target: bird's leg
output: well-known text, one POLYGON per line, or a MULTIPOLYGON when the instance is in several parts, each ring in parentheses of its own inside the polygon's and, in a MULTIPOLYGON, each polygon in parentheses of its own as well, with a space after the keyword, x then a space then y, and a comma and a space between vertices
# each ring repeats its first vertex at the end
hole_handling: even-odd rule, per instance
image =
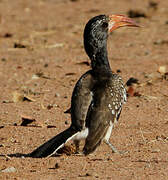
POLYGON ((112 149, 112 153, 121 153, 119 152, 118 151, 109 141, 105 140, 104 142, 112 149))
POLYGON ((113 124, 114 123, 110 122, 110 125, 108 129, 104 138, 104 142, 111 148, 113 153, 119 153, 117 149, 109 142, 110 136, 112 132, 113 124))
POLYGON ((80 142, 79 140, 74 140, 74 143, 76 147, 76 151, 75 154, 80 154, 79 148, 80 142))
POLYGON ((109 141, 105 140, 104 142, 112 149, 112 153, 125 154, 129 152, 127 151, 118 151, 109 141))
POLYGON ((76 147, 76 151, 74 155, 76 156, 80 156, 83 155, 82 151, 81 153, 79 148, 80 142, 79 140, 75 140, 73 141, 76 147))

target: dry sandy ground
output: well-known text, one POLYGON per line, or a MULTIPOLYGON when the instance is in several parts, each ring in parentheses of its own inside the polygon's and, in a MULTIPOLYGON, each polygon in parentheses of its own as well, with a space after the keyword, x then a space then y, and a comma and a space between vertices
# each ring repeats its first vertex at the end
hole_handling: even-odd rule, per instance
POLYGON ((96 0, 31 0, 27 1, 19 0, 15 1, 7 0, 0 0, 0 121, 0 179, 50 179, 112 179, 116 180, 145 179, 155 179, 164 180, 168 179, 168 78, 166 74, 162 75, 157 72, 161 65, 168 69, 168 2, 161 0, 148 1, 136 0, 108 0, 104 1, 96 0), (124 108, 118 124, 114 129, 111 138, 111 142, 120 150, 125 150, 129 152, 123 155, 112 154, 110 149, 103 143, 93 154, 86 157, 82 156, 68 155, 63 154, 59 157, 53 157, 40 159, 8 157, 5 154, 18 153, 27 153, 31 151, 39 145, 66 128, 70 125, 70 115, 63 112, 70 107, 71 94, 77 79, 90 68, 87 64, 89 60, 83 49, 83 28, 88 19, 99 14, 128 14, 129 10, 134 10, 133 15, 142 17, 134 18, 143 28, 123 28, 116 31, 110 36, 108 43, 109 59, 113 72, 119 71, 125 82, 131 77, 137 78, 140 84, 134 89, 139 96, 130 96, 124 108), (26 126, 20 126, 23 116, 36 121, 26 126), (6 172, 4 172, 13 167, 12 172, 6 172), (27 98, 32 101, 27 101, 27 98))

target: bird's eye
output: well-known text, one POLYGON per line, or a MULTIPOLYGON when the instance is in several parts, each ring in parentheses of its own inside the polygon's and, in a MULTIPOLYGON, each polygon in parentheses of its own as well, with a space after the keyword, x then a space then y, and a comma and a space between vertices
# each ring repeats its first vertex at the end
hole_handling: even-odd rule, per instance
POLYGON ((108 27, 108 23, 107 22, 103 22, 102 26, 103 28, 107 28, 108 27))

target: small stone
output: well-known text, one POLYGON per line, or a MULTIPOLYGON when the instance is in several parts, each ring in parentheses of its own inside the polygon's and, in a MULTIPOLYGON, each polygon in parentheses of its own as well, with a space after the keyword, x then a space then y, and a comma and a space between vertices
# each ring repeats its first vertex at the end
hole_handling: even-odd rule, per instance
POLYGON ((159 39, 155 41, 152 43, 155 45, 167 45, 168 44, 168 40, 159 39))
POLYGON ((7 60, 4 58, 2 58, 1 61, 5 62, 7 60))
POLYGON ((147 18, 147 17, 146 13, 140 10, 129 10, 127 13, 130 18, 139 18, 144 17, 142 18, 147 18))
POLYGON ((149 3, 149 8, 151 8, 155 10, 157 10, 158 4, 157 2, 151 1, 149 3))
POLYGON ((27 47, 23 44, 15 42, 13 46, 15 48, 25 48, 27 47))
POLYGON ((154 149, 150 152, 152 153, 156 153, 160 152, 160 149, 154 149))
POLYGON ((52 109, 53 107, 52 103, 51 105, 50 103, 47 107, 48 110, 52 109))
POLYGON ((61 168, 60 167, 58 163, 57 162, 55 165, 55 169, 61 168))
POLYGON ((128 43, 127 42, 126 47, 133 47, 133 43, 128 43))
POLYGON ((55 97, 60 97, 60 94, 59 93, 55 93, 55 97))
POLYGON ((45 68, 49 66, 48 65, 47 63, 45 64, 44 65, 45 68))
POLYGON ((160 39, 155 41, 152 43, 155 45, 157 45, 161 44, 162 40, 160 39))
POLYGON ((56 128, 56 126, 52 125, 47 125, 47 128, 56 128))
POLYGON ((32 123, 36 121, 35 119, 29 116, 22 115, 21 117, 22 121, 20 125, 21 126, 27 126, 27 125, 32 123))
POLYGON ((87 173, 86 172, 85 176, 91 176, 91 174, 87 173))
POLYGON ((2 103, 14 103, 12 101, 8 100, 3 100, 2 103))
POLYGON ((145 51, 144 55, 146 56, 150 54, 150 52, 149 51, 145 51))
POLYGON ((8 173, 12 172, 16 172, 16 169, 13 167, 9 167, 3 170, 0 171, 2 172, 8 173))
POLYGON ((5 33, 3 37, 6 38, 11 38, 13 35, 10 33, 5 33))
POLYGON ((157 71, 161 74, 165 74, 166 72, 166 66, 160 66, 157 71))
POLYGON ((32 77, 32 79, 39 79, 39 76, 35 74, 33 74, 32 77))

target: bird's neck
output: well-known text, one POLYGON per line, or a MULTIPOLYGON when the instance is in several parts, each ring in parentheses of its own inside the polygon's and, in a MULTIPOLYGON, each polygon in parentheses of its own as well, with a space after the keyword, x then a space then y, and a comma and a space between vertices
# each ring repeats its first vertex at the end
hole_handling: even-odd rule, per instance
POLYGON ((99 48, 95 51, 95 55, 94 53, 90 58, 91 58, 91 65, 94 72, 94 70, 97 71, 103 69, 108 71, 111 70, 110 65, 108 59, 107 46, 102 46, 104 47, 99 48))

